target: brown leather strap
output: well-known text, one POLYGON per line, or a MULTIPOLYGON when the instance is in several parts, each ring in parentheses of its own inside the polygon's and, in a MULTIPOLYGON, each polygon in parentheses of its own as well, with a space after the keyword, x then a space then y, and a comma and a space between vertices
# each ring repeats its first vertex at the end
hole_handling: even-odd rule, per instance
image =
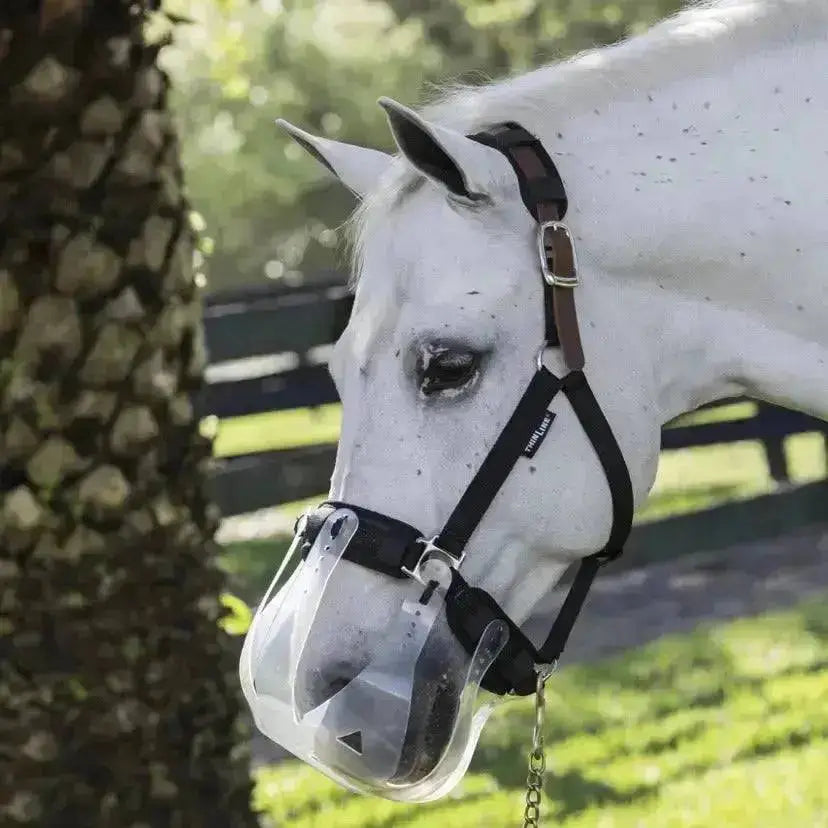
MULTIPOLYGON (((506 155, 520 179, 521 195, 529 211, 539 222, 560 221, 566 208, 566 198, 562 183, 553 162, 537 139, 517 124, 508 123, 469 137, 497 149, 506 155)), ((544 279, 545 336, 549 345, 560 344, 567 367, 572 371, 582 370, 585 363, 578 323, 573 286, 551 285, 544 279)), ((552 230, 544 236, 545 251, 550 271, 556 275, 567 277, 575 277, 575 256, 571 238, 567 232, 556 232, 552 230)))
MULTIPOLYGON (((570 371, 582 370, 585 364, 585 359, 580 334, 574 293, 574 289, 570 287, 553 286, 554 310, 557 329, 566 364, 570 371)), ((563 276, 575 276, 575 258, 571 240, 568 234, 552 233, 547 236, 552 242, 552 261, 555 274, 563 276)), ((538 211, 541 221, 558 220, 558 208, 552 201, 538 204, 538 211)))

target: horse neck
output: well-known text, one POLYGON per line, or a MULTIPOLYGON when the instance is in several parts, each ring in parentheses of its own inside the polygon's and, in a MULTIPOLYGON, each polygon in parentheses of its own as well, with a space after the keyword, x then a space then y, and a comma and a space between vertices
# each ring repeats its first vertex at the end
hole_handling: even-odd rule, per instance
POLYGON ((823 184, 828 178, 828 151, 819 125, 828 122, 828 38, 740 56, 718 70, 629 95, 556 124, 534 125, 551 151, 570 192, 569 221, 582 256, 625 295, 624 319, 650 332, 657 355, 657 390, 664 420, 713 399, 740 392, 828 417, 828 232, 828 200, 823 184))

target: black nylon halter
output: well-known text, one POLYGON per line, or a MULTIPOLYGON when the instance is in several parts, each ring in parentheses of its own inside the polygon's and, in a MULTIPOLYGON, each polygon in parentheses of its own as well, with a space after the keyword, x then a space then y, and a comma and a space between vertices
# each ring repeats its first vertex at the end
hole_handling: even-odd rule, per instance
MULTIPOLYGON (((360 523, 342 558, 395 578, 408 578, 429 550, 438 550, 453 559, 452 581, 445 598, 448 624, 461 644, 471 655, 489 623, 498 619, 508 624, 510 639, 482 680, 482 687, 499 694, 528 695, 535 691, 537 666, 553 664, 560 657, 598 569, 620 555, 631 528, 633 512, 633 493, 627 466, 610 427, 581 369, 573 370, 560 379, 539 362, 536 371, 508 420, 437 537, 427 543, 417 528, 387 516, 346 503, 326 502, 309 515, 303 531, 307 550, 327 517, 337 508, 345 507, 357 513, 360 523), (602 550, 582 559, 564 602, 543 644, 537 649, 488 593, 467 583, 458 570, 468 542, 517 462, 527 455, 527 448, 542 437, 552 420, 547 408, 560 391, 567 397, 601 464, 611 493, 613 520, 608 542, 602 550)), ((562 219, 567 205, 564 187, 556 167, 537 139, 517 124, 509 123, 469 137, 503 152, 512 165, 519 180, 522 199, 535 220, 541 218, 550 201, 562 219), (528 179, 523 168, 510 152, 516 147, 529 147, 542 165, 545 176, 528 179)), ((545 329, 548 346, 558 342, 555 326, 555 289, 544 278, 545 329)))

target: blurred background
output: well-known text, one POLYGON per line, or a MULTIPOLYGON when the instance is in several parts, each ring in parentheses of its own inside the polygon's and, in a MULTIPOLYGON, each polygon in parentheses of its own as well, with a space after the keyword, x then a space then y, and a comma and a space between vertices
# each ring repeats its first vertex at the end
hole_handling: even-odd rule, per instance
POLYGON ((344 260, 337 255, 338 229, 353 205, 348 194, 273 127, 273 119, 280 116, 316 134, 390 150, 389 130, 376 98, 384 94, 413 105, 426 101, 438 85, 454 81, 473 83, 524 71, 587 47, 609 43, 642 29, 682 6, 675 0, 558 0, 258 0, 174 0, 166 5, 195 21, 177 28, 174 47, 165 50, 164 60, 174 79, 173 105, 181 130, 183 155, 191 199, 204 220, 211 253, 207 273, 210 291, 266 282, 292 286, 322 278, 344 260))
MULTIPOLYGON (((417 106, 448 82, 483 83, 634 34, 683 6, 676 0, 166 0, 161 14, 156 0, 46 0, 0 9, 0 630, 0 706, 9 712, 0 722, 0 817, 10 825, 178 828, 309 826, 498 828, 519 823, 533 711, 525 701, 508 701, 488 725, 469 776, 448 799, 417 808, 352 796, 254 734, 238 696, 236 661, 253 608, 282 557, 299 511, 325 497, 339 431, 340 407, 325 364, 351 309, 343 225, 354 206, 351 196, 273 125, 279 116, 319 135, 392 150, 380 95, 417 106), (93 164, 98 146, 110 162, 93 164)), ((828 826, 828 495, 825 423, 770 405, 740 398, 688 414, 665 428, 656 490, 638 515, 626 556, 600 578, 569 646, 566 667, 550 680, 543 824, 579 828, 828 826)))

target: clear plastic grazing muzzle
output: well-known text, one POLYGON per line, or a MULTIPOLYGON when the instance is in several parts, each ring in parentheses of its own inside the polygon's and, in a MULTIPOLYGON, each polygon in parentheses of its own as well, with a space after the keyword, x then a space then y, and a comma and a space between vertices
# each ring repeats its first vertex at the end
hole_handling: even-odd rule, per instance
MULTIPOLYGON (((323 524, 305 558, 282 587, 276 588, 304 540, 300 531, 254 617, 244 643, 240 664, 241 684, 258 728, 269 738, 348 788, 402 801, 425 801, 438 798, 455 786, 465 773, 484 723, 499 697, 480 691, 480 681, 507 642, 508 626, 499 620, 488 624, 472 657, 446 646, 443 586, 426 591, 413 580, 400 582, 407 585, 393 621, 367 641, 368 662, 342 687, 315 706, 309 707, 302 691, 307 650, 312 647, 311 635, 319 608, 326 599, 335 601, 335 571, 358 526, 358 516, 346 507, 335 510, 323 524)), ((446 581, 434 570, 434 582, 446 581)), ((429 561, 433 569, 446 565, 429 561)))

